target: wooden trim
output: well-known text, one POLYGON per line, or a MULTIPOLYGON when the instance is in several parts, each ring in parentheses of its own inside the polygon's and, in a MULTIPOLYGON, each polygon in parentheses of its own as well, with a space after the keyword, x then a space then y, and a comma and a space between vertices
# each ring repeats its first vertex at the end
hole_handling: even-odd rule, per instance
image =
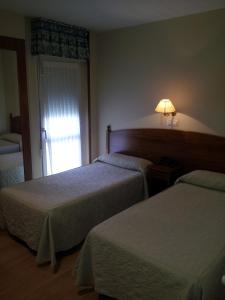
POLYGON ((224 137, 201 133, 176 130, 162 129, 129 129, 112 131, 107 129, 108 139, 107 145, 109 152, 118 152, 148 159, 155 163, 158 163, 161 157, 169 157, 177 161, 182 167, 183 173, 189 172, 193 170, 200 169, 210 170, 225 173, 225 161, 224 157, 225 149, 225 137, 224 137))
POLYGON ((20 114, 19 116, 13 116, 11 112, 10 115, 10 131, 11 133, 15 133, 22 134, 21 125, 21 118, 20 114))
POLYGON ((25 42, 23 39, 19 39, 7 37, 0 36, 0 48, 5 49, 12 50, 16 51, 17 57, 18 82, 19 92, 20 105, 21 125, 22 135, 23 149, 24 171, 25 176, 25 180, 29 180, 32 179, 32 172, 31 149, 30 138, 29 115, 28 103, 27 80, 26 70, 25 47, 25 42))

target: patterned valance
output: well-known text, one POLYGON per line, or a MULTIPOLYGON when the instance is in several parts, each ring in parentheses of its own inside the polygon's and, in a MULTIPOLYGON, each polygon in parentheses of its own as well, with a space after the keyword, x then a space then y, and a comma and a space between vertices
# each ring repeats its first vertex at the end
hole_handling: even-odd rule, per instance
POLYGON ((69 58, 79 59, 83 60, 87 60, 89 56, 89 32, 84 28, 79 27, 66 24, 46 19, 40 18, 36 18, 31 20, 31 55, 48 55, 69 58))

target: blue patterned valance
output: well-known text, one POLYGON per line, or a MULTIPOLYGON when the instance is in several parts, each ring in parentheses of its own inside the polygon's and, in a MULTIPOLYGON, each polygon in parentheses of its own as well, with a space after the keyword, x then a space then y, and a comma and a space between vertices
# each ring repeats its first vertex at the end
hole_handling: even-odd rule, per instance
POLYGON ((31 20, 31 55, 48 55, 61 57, 72 58, 76 59, 87 60, 89 56, 89 32, 84 28, 79 27, 65 24, 50 20, 41 18, 36 18, 31 20))

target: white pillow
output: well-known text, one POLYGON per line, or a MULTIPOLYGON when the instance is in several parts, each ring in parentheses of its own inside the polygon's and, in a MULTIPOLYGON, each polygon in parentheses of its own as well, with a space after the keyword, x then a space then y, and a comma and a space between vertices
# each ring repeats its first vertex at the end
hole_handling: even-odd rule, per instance
POLYGON ((137 157, 126 155, 118 153, 113 153, 109 154, 106 154, 102 155, 95 159, 95 161, 99 161, 104 162, 108 164, 131 170, 140 171, 145 171, 152 163, 151 161, 137 157))
POLYGON ((225 174, 211 171, 203 170, 196 170, 182 176, 177 179, 176 183, 181 182, 182 182, 206 188, 225 192, 225 174))
POLYGON ((149 196, 148 188, 148 184, 146 176, 147 175, 148 167, 153 164, 151 161, 137 157, 122 154, 118 153, 110 153, 112 154, 108 154, 102 155, 95 159, 94 162, 100 161, 101 162, 122 168, 140 172, 141 173, 143 177, 144 187, 144 196, 146 200, 149 196))
POLYGON ((20 145, 20 150, 22 150, 22 138, 21 134, 13 133, 7 133, 9 134, 5 134, 1 136, 1 139, 11 142, 15 143, 20 145))

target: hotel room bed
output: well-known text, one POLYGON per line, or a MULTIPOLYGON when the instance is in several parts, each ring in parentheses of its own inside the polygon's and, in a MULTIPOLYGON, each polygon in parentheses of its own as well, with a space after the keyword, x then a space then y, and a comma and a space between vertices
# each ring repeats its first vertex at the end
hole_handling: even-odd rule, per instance
POLYGON ((12 142, 4 139, 0 137, 0 155, 4 154, 11 153, 19 152, 20 150, 20 145, 17 143, 12 142))
POLYGON ((19 116, 13 116, 11 113, 9 117, 10 131, 11 132, 5 133, 0 135, 0 155, 2 154, 6 154, 19 152, 22 151, 22 140, 21 121, 21 117, 19 116))
POLYGON ((178 184, 151 198, 133 206, 100 224, 90 231, 84 244, 76 268, 76 283, 81 288, 93 286, 98 293, 119 299, 190 300, 220 300, 225 299, 225 287, 221 282, 221 278, 225 271, 225 174, 203 171, 195 171, 181 177, 178 184))
POLYGON ((0 155, 0 190, 4 187, 19 183, 24 181, 24 173, 23 160, 23 156, 22 152, 18 152, 14 153, 4 154, 0 155))
POLYGON ((58 174, 30 181, 6 188, 2 189, 0 193, 0 227, 5 228, 12 234, 24 241, 29 247, 37 252, 37 263, 39 264, 50 261, 54 267, 56 263, 55 253, 61 251, 68 250, 83 241, 90 229, 102 221, 123 210, 146 197, 147 189, 144 173, 151 162, 118 154, 113 154, 100 157, 95 163, 58 174))

